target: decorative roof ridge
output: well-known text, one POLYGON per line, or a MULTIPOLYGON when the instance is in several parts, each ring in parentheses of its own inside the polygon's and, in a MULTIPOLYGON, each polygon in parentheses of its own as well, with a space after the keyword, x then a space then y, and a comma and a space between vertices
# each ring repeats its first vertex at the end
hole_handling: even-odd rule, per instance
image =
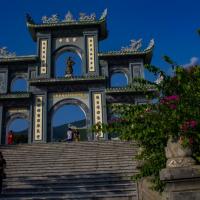
POLYGON ((30 98, 31 96, 31 92, 17 92, 13 93, 8 93, 2 94, 0 95, 0 99, 4 99, 11 98, 19 97, 20 99, 20 97, 25 98, 30 98))
POLYGON ((49 78, 36 78, 28 80, 31 82, 37 82, 35 81, 42 82, 48 82, 63 81, 73 81, 88 80, 102 80, 106 78, 105 76, 74 76, 72 77, 65 77, 49 78))
POLYGON ((13 57, 15 58, 29 58, 38 57, 38 55, 22 55, 18 56, 13 57))
MULTIPOLYGON (((140 85, 129 85, 125 87, 114 87, 108 88, 107 87, 106 92, 130 92, 135 91, 135 92, 139 91, 143 91, 145 90, 141 87, 138 86, 140 85)), ((151 84, 147 84, 145 85, 148 92, 151 91, 155 91, 155 89, 151 84)))
POLYGON ((3 57, 0 57, 0 62, 3 61, 9 61, 16 60, 31 59, 36 59, 39 57, 36 55, 23 55, 19 56, 9 56, 5 57, 7 56, 3 57))
POLYGON ((31 92, 27 91, 14 91, 16 92, 5 93, 5 95, 19 94, 31 94, 31 92))
POLYGON ((137 42, 141 42, 142 41, 141 39, 137 41, 134 40, 130 40, 132 41, 131 45, 134 45, 133 42, 134 41, 136 41, 134 42, 138 44, 135 44, 137 46, 133 47, 134 46, 130 47, 122 47, 122 49, 120 50, 116 50, 104 52, 99 52, 98 54, 99 56, 106 55, 126 55, 139 54, 143 54, 148 53, 152 51, 155 45, 154 39, 151 39, 148 46, 144 50, 140 50, 141 46, 142 45, 137 42))
POLYGON ((1 48, 0 49, 0 59, 4 58, 2 59, 7 58, 11 58, 16 57, 16 53, 14 52, 12 52, 12 53, 7 50, 7 47, 3 47, 1 48))
POLYGON ((97 24, 101 23, 106 20, 107 16, 107 9, 105 9, 99 19, 96 19, 96 14, 94 13, 87 15, 84 13, 79 13, 79 19, 77 20, 73 18, 73 16, 69 10, 62 21, 61 19, 60 21, 58 14, 54 14, 50 17, 44 16, 42 18, 42 23, 40 24, 35 23, 35 22, 29 14, 26 14, 26 18, 27 26, 38 27, 38 26, 41 27, 58 26, 72 25, 89 24, 97 24))

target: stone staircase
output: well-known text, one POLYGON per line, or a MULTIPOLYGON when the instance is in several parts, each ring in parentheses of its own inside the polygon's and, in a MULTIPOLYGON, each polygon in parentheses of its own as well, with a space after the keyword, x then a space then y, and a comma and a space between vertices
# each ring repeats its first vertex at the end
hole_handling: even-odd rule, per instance
POLYGON ((132 160, 137 150, 136 145, 124 142, 82 142, 74 143, 58 143, 36 144, 30 144, 7 146, 1 146, 0 148, 7 162, 6 172, 7 176, 3 184, 3 192, 0 199, 11 200, 38 200, 42 199, 49 200, 71 199, 92 200, 138 200, 137 189, 137 184, 130 180, 132 175, 137 173, 136 166, 136 161, 132 160))

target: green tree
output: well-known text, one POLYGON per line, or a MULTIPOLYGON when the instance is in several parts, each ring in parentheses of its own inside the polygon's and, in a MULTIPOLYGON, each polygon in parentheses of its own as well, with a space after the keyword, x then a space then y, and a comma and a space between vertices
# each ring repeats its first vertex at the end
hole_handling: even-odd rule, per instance
MULTIPOLYGON (((161 192, 165 185, 159 180, 159 173, 161 169, 165 168, 166 163, 165 150, 166 145, 169 138, 172 138, 184 146, 191 145, 193 152, 193 156, 199 163, 200 159, 200 67, 198 66, 191 67, 186 69, 180 66, 177 66, 169 57, 165 56, 164 58, 170 65, 173 71, 173 76, 166 75, 165 72, 154 66, 145 66, 148 70, 158 76, 162 79, 159 84, 151 83, 144 80, 137 80, 137 81, 146 93, 149 100, 157 99, 154 103, 150 103, 143 105, 112 105, 111 110, 117 117, 105 125, 101 126, 104 132, 107 132, 112 135, 114 133, 119 133, 121 139, 136 141, 139 147, 139 153, 136 159, 140 160, 140 172, 133 178, 138 179, 151 175, 154 189, 161 192), (149 94, 149 87, 145 87, 145 84, 151 84, 154 88, 154 92, 149 94)), ((96 126, 93 126, 94 132, 96 126)))

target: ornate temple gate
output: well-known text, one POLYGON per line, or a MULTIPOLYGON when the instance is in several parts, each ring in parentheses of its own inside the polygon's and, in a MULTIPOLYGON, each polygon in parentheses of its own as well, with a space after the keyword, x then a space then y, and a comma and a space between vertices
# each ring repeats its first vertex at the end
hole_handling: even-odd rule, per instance
MULTIPOLYGON (((114 103, 142 103, 146 102, 145 96, 143 91, 139 91, 132 87, 127 86, 123 88, 110 88, 110 78, 114 72, 124 72, 128 80, 129 85, 134 83, 134 78, 140 77, 144 77, 144 64, 150 64, 154 42, 152 39, 147 49, 141 50, 141 40, 136 41, 132 40, 131 45, 118 51, 99 53, 99 42, 107 38, 107 27, 106 23, 107 9, 98 20, 95 15, 89 15, 81 14, 78 20, 74 19, 69 11, 62 21, 56 16, 42 18, 42 24, 37 24, 28 14, 27 19, 27 27, 34 41, 37 42, 37 56, 17 56, 13 53, 9 53, 6 48, 0 49, 0 143, 5 144, 10 121, 18 116, 29 120, 28 141, 30 143, 52 142, 52 130, 51 119, 53 114, 60 106, 70 104, 80 106, 84 112, 86 117, 86 127, 88 128, 92 125, 98 123, 107 123, 107 120, 111 117, 107 111, 107 105, 114 103), (62 77, 55 77, 56 59, 64 52, 72 52, 77 54, 81 59, 82 75, 78 77, 73 75, 73 58, 66 57, 66 74, 62 77), (27 91, 21 92, 12 92, 11 88, 17 78, 23 77, 27 82, 27 91)), ((88 138, 95 139, 96 134, 88 132, 88 138)), ((109 137, 101 132, 100 138, 105 140, 109 137)))

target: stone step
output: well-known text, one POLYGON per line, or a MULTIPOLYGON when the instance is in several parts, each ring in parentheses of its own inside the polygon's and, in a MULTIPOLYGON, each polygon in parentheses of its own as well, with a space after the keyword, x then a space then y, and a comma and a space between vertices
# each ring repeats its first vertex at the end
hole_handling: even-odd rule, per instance
POLYGON ((16 149, 20 149, 18 150, 25 149, 32 149, 30 150, 42 148, 45 149, 49 149, 47 148, 53 149, 65 147, 71 147, 69 148, 77 147, 75 148, 80 147, 89 148, 88 145, 91 147, 95 147, 97 148, 104 147, 108 149, 111 148, 121 148, 125 149, 132 148, 136 148, 137 145, 133 144, 133 145, 128 143, 120 144, 115 143, 111 144, 107 143, 92 143, 88 142, 84 143, 78 142, 74 142, 70 143, 64 143, 56 144, 56 145, 52 143, 34 144, 30 144, 12 145, 1 145, 0 148, 1 149, 11 150, 16 149))
POLYGON ((129 146, 125 147, 121 146, 97 146, 91 145, 90 147, 81 145, 73 145, 75 146, 67 145, 63 145, 58 147, 46 146, 42 146, 34 147, 30 148, 30 147, 19 148, 15 147, 17 148, 11 148, 7 149, 0 147, 0 150, 2 150, 6 152, 10 152, 14 150, 18 150, 23 152, 24 151, 26 152, 31 151, 35 151, 43 149, 45 151, 53 151, 53 150, 57 151, 63 149, 69 149, 67 150, 74 149, 82 149, 87 150, 91 148, 96 149, 109 150, 114 149, 125 150, 136 149, 137 147, 136 145, 135 147, 129 146))
POLYGON ((134 160, 132 159, 136 156, 132 155, 130 156, 121 156, 97 157, 99 156, 92 157, 94 156, 88 157, 80 157, 76 156, 72 157, 59 157, 52 159, 54 158, 42 159, 43 158, 34 159, 34 160, 30 158, 31 159, 15 160, 9 159, 11 160, 6 159, 6 162, 10 164, 8 166, 20 165, 20 164, 24 166, 24 164, 33 164, 37 162, 47 163, 64 162, 62 163, 77 162, 84 162, 82 163, 89 162, 113 162, 111 161, 116 162, 120 160, 124 162, 134 160))
POLYGON ((129 188, 111 188, 107 188, 101 187, 103 188, 94 189, 96 188, 87 190, 87 188, 80 190, 79 190, 75 188, 68 191, 64 190, 64 187, 63 190, 47 191, 34 191, 30 192, 22 191, 19 192, 19 191, 15 193, 16 192, 10 192, 6 194, 2 194, 1 197, 7 197, 12 196, 19 197, 19 196, 34 197, 40 195, 46 195, 44 196, 51 194, 51 196, 64 194, 64 195, 68 194, 72 194, 87 193, 94 193, 92 194, 100 193, 104 193, 108 192, 109 194, 114 193, 112 194, 124 192, 126 191, 131 192, 136 192, 136 188, 131 187, 129 188))
POLYGON ((9 149, 18 147, 16 148, 19 148, 28 147, 26 148, 39 147, 45 145, 45 147, 49 147, 50 146, 52 147, 66 145, 84 145, 89 146, 87 145, 104 146, 124 146, 125 148, 130 145, 130 146, 134 146, 138 143, 135 142, 119 141, 82 141, 78 142, 69 142, 71 143, 65 142, 61 142, 43 143, 39 143, 29 144, 23 143, 25 144, 6 145, 2 145, 0 146, 9 149))
POLYGON ((52 155, 51 154, 45 155, 47 156, 40 154, 42 155, 31 155, 33 154, 23 155, 14 156, 10 155, 8 156, 4 154, 3 154, 7 161, 20 160, 18 161, 23 160, 44 159, 46 160, 51 159, 63 159, 70 158, 68 159, 85 158, 91 158, 89 157, 101 159, 106 158, 114 158, 119 157, 123 158, 124 156, 129 158, 137 155, 138 154, 134 152, 126 153, 117 153, 117 152, 114 154, 103 154, 101 153, 97 154, 93 153, 87 154, 80 154, 76 153, 66 154, 56 154, 56 153, 52 155))
POLYGON ((131 181, 131 176, 139 172, 136 168, 137 162, 133 159, 136 154, 137 156, 137 147, 129 143, 125 142, 74 142, 70 143, 30 144, 21 145, 1 146, 0 148, 7 162, 7 166, 6 170, 7 176, 3 183, 3 190, 4 194, 0 196, 0 199, 11 200, 25 200, 42 199, 55 200, 63 199, 104 200, 138 200, 137 195, 137 184, 131 181))
POLYGON ((103 189, 105 188, 111 190, 120 188, 121 190, 130 188, 128 189, 132 190, 131 189, 136 187, 136 184, 135 184, 128 182, 124 183, 124 182, 119 183, 112 182, 114 183, 107 182, 103 182, 98 184, 97 183, 93 183, 93 185, 89 184, 79 185, 62 184, 52 185, 48 184, 44 185, 27 185, 23 187, 18 186, 12 187, 5 187, 3 191, 10 194, 15 193, 19 193, 24 192, 28 193, 39 192, 45 192, 50 191, 48 192, 59 191, 64 191, 83 190, 87 190, 87 191, 103 189))
POLYGON ((19 188, 24 187, 24 188, 35 187, 36 185, 42 187, 46 187, 47 185, 53 187, 59 186, 63 184, 72 186, 77 185, 81 186, 84 185, 96 185, 109 183, 110 184, 124 184, 128 183, 135 184, 131 179, 131 177, 116 177, 100 178, 96 177, 98 178, 87 178, 89 179, 84 178, 74 179, 76 178, 70 179, 69 178, 63 179, 50 179, 50 178, 43 180, 37 180, 39 179, 31 180, 30 179, 26 180, 27 179, 22 180, 8 181, 4 182, 4 189, 15 188, 15 187, 19 188))
POLYGON ((59 174, 61 172, 65 173, 69 173, 71 170, 71 173, 82 172, 93 171, 97 171, 102 170, 106 171, 117 170, 115 171, 122 170, 132 170, 133 172, 137 170, 136 169, 134 166, 123 166, 123 168, 120 166, 112 166, 104 167, 98 166, 100 167, 93 167, 77 168, 71 169, 73 168, 61 168, 43 169, 34 169, 30 170, 28 169, 24 169, 16 171, 6 171, 7 176, 9 177, 14 175, 15 174, 20 176, 20 175, 25 173, 29 175, 35 175, 39 173, 49 174, 55 172, 57 172, 59 174), (10 173, 7 173, 8 172, 10 173))
POLYGON ((32 152, 25 154, 15 153, 17 154, 7 154, 2 151, 3 155, 9 159, 9 158, 13 159, 14 158, 21 158, 23 156, 29 156, 31 155, 33 157, 46 157, 57 155, 72 155, 77 154, 79 156, 84 156, 97 155, 104 156, 111 155, 109 156, 118 155, 126 155, 137 154, 137 152, 135 151, 129 151, 125 152, 121 151, 121 152, 116 151, 112 152, 104 152, 99 151, 95 152, 96 151, 90 152, 92 151, 84 152, 85 151, 77 152, 73 151, 69 152, 55 152, 51 153, 47 152, 47 153, 42 152, 42 151, 37 153, 33 152, 32 152))
POLYGON ((57 151, 64 150, 69 151, 73 149, 74 150, 84 150, 86 151, 92 148, 95 150, 103 149, 101 150, 103 151, 115 149, 116 150, 128 151, 132 149, 133 150, 137 150, 137 147, 126 147, 126 148, 118 146, 112 146, 108 147, 104 146, 91 146, 90 148, 87 146, 61 146, 59 147, 54 148, 50 147, 45 147, 29 148, 20 148, 10 149, 6 149, 2 147, 0 147, 0 150, 4 150, 6 152, 11 152, 17 149, 18 151, 23 152, 35 152, 43 150, 45 152, 57 151))
MULTIPOLYGON (((37 162, 37 163, 35 162, 19 163, 14 163, 10 165, 7 165, 6 171, 7 170, 16 170, 17 167, 18 169, 25 168, 42 167, 52 167, 57 166, 55 167, 63 166, 67 167, 80 166, 89 166, 106 165, 117 165, 122 164, 122 160, 118 159, 116 160, 91 160, 87 161, 83 160, 73 160, 75 161, 67 160, 63 161, 63 162, 59 160, 52 162, 42 162, 44 163, 37 162)), ((128 160, 123 160, 123 164, 130 165, 136 165, 137 163, 137 161, 130 160, 126 159, 128 160)))
POLYGON ((86 162, 92 160, 101 161, 112 160, 119 160, 123 161, 124 158, 125 160, 125 161, 129 159, 129 160, 134 159, 135 156, 133 155, 129 155, 131 156, 123 156, 125 157, 120 156, 98 157, 99 156, 83 157, 67 157, 57 158, 51 157, 53 158, 48 158, 44 159, 40 158, 37 159, 37 158, 18 159, 6 160, 7 162, 7 164, 11 164, 12 165, 16 163, 23 164, 29 163, 44 162, 48 163, 46 162, 58 161, 63 162, 61 161, 68 162, 84 161, 86 162))
POLYGON ((128 165, 135 165, 136 167, 137 162, 135 161, 130 161, 122 162, 118 161, 114 162, 106 162, 98 161, 91 163, 93 162, 88 162, 78 164, 80 163, 76 162, 70 162, 69 160, 69 162, 61 164, 62 163, 48 163, 49 162, 45 163, 48 164, 49 165, 44 165, 46 164, 44 163, 34 163, 36 164, 30 167, 22 166, 21 168, 16 165, 17 169, 15 167, 11 167, 11 166, 6 168, 5 170, 10 170, 8 171, 17 170, 21 170, 23 168, 32 168, 34 167, 39 168, 43 168, 41 167, 46 166, 46 168, 46 169, 51 168, 57 168, 61 167, 66 168, 77 168, 94 167, 98 167, 103 166, 108 167, 123 166, 121 167, 128 165))
POLYGON ((62 167, 58 168, 38 169, 33 170, 29 169, 22 169, 18 171, 16 170, 10 171, 6 171, 6 173, 8 177, 17 175, 20 176, 22 175, 20 174, 27 174, 30 176, 31 176, 35 175, 39 173, 48 174, 55 172, 59 173, 58 174, 62 172, 63 173, 76 173, 92 171, 110 171, 114 170, 115 171, 119 171, 124 170, 122 171, 129 170, 134 172, 134 169, 136 172, 136 170, 135 166, 102 166, 104 167, 99 166, 95 167, 95 166, 90 167, 87 166, 83 168, 68 168, 62 167))
POLYGON ((68 150, 63 149, 58 151, 44 151, 41 149, 42 150, 32 151, 23 151, 15 150, 15 152, 7 152, 3 150, 0 150, 0 151, 4 152, 5 155, 9 156, 16 156, 21 155, 19 156, 26 155, 31 155, 29 154, 38 155, 54 155, 55 153, 58 154, 70 154, 74 153, 82 155, 95 154, 112 154, 110 155, 129 153, 137 153, 137 151, 136 149, 128 150, 119 150, 112 149, 108 150, 94 149, 91 153, 91 149, 85 150, 81 149, 79 150, 75 149, 71 149, 67 151, 68 150))
POLYGON ((21 177, 20 179, 15 177, 10 178, 8 177, 7 176, 6 181, 28 181, 26 182, 33 181, 44 181, 51 179, 49 180, 55 181, 63 180, 67 180, 71 181, 79 179, 82 180, 97 179, 101 178, 102 180, 117 178, 126 178, 130 179, 131 176, 133 176, 133 172, 116 172, 112 171, 108 173, 105 172, 101 173, 97 172, 89 173, 84 173, 78 174, 80 173, 70 174, 64 174, 57 176, 59 175, 51 175, 47 176, 43 174, 37 174, 37 175, 32 177, 28 176, 21 177))
POLYGON ((69 144, 57 146, 47 145, 43 144, 39 146, 26 146, 20 147, 16 145, 15 148, 9 148, 2 146, 1 145, 0 149, 5 151, 10 152, 16 149, 20 151, 36 151, 40 150, 49 151, 55 150, 68 149, 68 150, 73 149, 82 149, 87 150, 91 148, 95 149, 110 150, 114 149, 125 150, 135 149, 138 147, 134 146, 113 145, 107 146, 109 145, 93 145, 89 144, 83 145, 75 145, 69 144), (90 147, 87 146, 90 145, 90 147))
POLYGON ((70 200, 79 200, 77 199, 84 200, 138 200, 137 193, 134 191, 123 191, 119 192, 115 191, 114 193, 109 193, 109 192, 105 194, 104 192, 104 194, 96 192, 94 193, 96 194, 86 193, 87 192, 81 193, 80 192, 77 194, 64 194, 58 195, 60 194, 54 195, 50 194, 40 195, 29 196, 23 197, 22 195, 14 196, 2 195, 1 199, 8 200, 61 200, 65 199, 70 200))
MULTIPOLYGON (((55 172, 57 171, 47 172, 43 172, 42 174, 45 176, 57 175, 60 176, 74 174, 78 173, 79 174, 87 174, 88 172, 87 168, 84 172, 84 170, 80 171, 81 170, 74 171, 76 170, 70 171, 71 170, 67 171, 62 172, 64 171, 55 172)), ((110 173, 114 171, 116 172, 114 173, 130 173, 134 174, 138 173, 138 170, 130 169, 123 169, 113 170, 115 169, 101 170, 103 169, 97 170, 97 169, 95 170, 89 170, 90 173, 98 173, 96 172, 103 173, 110 173)), ((30 174, 32 173, 26 174, 22 173, 14 174, 16 173, 11 174, 7 174, 7 178, 9 178, 20 177, 18 178, 29 176, 31 177, 36 176, 41 176, 41 173, 40 172, 36 172, 38 173, 34 173, 30 174)))

